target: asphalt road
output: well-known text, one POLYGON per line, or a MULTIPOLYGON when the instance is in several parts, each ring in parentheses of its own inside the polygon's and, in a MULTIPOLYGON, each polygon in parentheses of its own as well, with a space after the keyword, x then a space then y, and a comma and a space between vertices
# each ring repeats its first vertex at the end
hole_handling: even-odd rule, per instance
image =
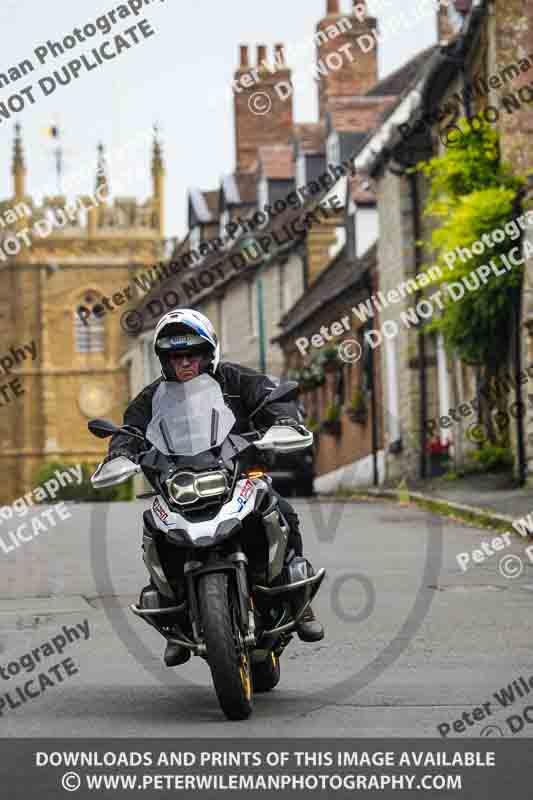
MULTIPOLYGON (((437 726, 460 718, 462 713, 491 700, 490 714, 450 736, 494 735, 493 724, 506 736, 512 736, 506 718, 523 710, 533 698, 516 696, 511 708, 500 707, 493 694, 520 677, 532 677, 533 565, 523 552, 527 542, 515 536, 510 546, 461 572, 456 553, 469 552, 495 535, 432 516, 420 510, 380 501, 323 503, 298 500, 294 503, 302 518, 306 552, 315 566, 326 566, 328 576, 314 605, 326 627, 326 640, 312 645, 293 640, 282 657, 282 680, 276 691, 256 697, 254 715, 246 722, 228 723, 218 707, 206 663, 195 657, 186 666, 171 670, 161 663, 164 642, 155 631, 126 610, 147 580, 140 554, 140 513, 148 503, 68 506, 72 517, 8 553, 0 554, 0 736, 100 737, 284 736, 429 737, 438 735, 437 726), (61 655, 39 650, 40 663, 20 658, 62 634, 62 626, 77 627, 80 638, 66 644, 61 655), (523 573, 508 579, 499 572, 499 558, 513 554, 522 557, 523 573), (15 691, 32 678, 34 697, 23 703, 15 691), (44 671, 49 677, 42 688, 36 676, 44 671), (48 669, 66 659, 71 661, 51 673, 48 669), (86 623, 89 637, 80 632, 86 623)), ((533 726, 527 722, 516 736, 529 736, 533 726)), ((6 536, 13 524, 2 521, 0 536, 6 536)))

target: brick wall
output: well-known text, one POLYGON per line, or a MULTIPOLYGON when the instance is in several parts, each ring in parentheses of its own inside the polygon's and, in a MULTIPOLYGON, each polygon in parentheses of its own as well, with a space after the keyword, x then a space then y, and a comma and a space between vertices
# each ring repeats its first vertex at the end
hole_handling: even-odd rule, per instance
POLYGON ((375 18, 371 17, 362 18, 362 14, 339 14, 339 2, 327 2, 326 16, 316 26, 317 62, 325 74, 320 74, 318 85, 319 113, 322 120, 333 98, 345 98, 364 94, 376 84, 378 79, 377 66, 377 45, 374 39, 374 46, 366 53, 372 41, 371 31, 375 30, 377 24, 375 18), (328 63, 328 55, 340 52, 342 59, 342 66, 338 66, 339 58, 332 57, 328 63), (360 47, 356 39, 365 34, 367 39, 361 40, 364 46, 360 47))
MULTIPOLYGON (((241 63, 234 77, 238 84, 234 89, 236 159, 236 172, 249 171, 257 161, 257 149, 263 145, 288 144, 293 134, 293 103, 292 94, 284 101, 274 87, 281 82, 290 84, 292 72, 285 66, 274 69, 275 58, 271 56, 272 73, 261 66, 263 61, 268 59, 266 46, 258 46, 256 65, 249 63, 248 47, 243 45, 241 49, 241 63), (267 95, 258 99, 258 108, 268 108, 267 103, 271 103, 271 108, 265 113, 254 113, 254 95, 267 95), (258 82, 251 73, 255 66, 257 71, 258 82)), ((277 61, 282 51, 278 49, 277 61)), ((287 93, 282 90, 282 97, 287 93)))

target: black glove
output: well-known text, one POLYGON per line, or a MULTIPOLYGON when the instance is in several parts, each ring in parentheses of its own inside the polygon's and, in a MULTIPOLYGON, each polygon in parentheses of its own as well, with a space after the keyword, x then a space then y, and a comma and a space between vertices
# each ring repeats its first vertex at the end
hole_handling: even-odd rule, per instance
POLYGON ((308 430, 297 420, 293 418, 287 417, 283 417, 276 419, 274 425, 284 425, 289 426, 293 428, 301 434, 304 435, 308 434, 308 430))
POLYGON ((285 425, 294 427, 298 427, 300 423, 295 419, 294 418, 286 417, 281 417, 277 419, 276 419, 274 423, 274 425, 285 425))
POLYGON ((132 461, 132 462, 137 463, 137 456, 130 451, 123 448, 119 448, 114 450, 107 455, 102 462, 103 465, 114 459, 121 456, 125 457, 132 461))

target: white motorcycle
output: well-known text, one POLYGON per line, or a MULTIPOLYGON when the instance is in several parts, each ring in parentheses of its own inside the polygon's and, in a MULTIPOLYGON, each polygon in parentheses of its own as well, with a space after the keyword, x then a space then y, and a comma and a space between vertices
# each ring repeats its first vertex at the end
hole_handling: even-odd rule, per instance
MULTIPOLYGON (((263 436, 257 430, 249 434, 231 433, 237 419, 225 404, 219 384, 208 374, 183 383, 162 382, 154 394, 151 421, 144 436, 130 427, 119 428, 104 420, 90 420, 88 429, 101 439, 120 431, 143 440, 144 448, 136 463, 122 456, 100 465, 90 480, 95 488, 104 488, 126 481, 141 470, 155 491, 139 497, 154 497, 152 508, 143 514, 143 556, 152 584, 143 590, 139 605, 132 605, 130 610, 154 627, 170 642, 180 645, 208 661, 220 705, 229 720, 242 720, 251 714, 253 691, 269 691, 280 680, 280 656, 291 639, 294 629, 318 591, 326 573, 322 568, 315 575, 308 561, 288 549, 289 526, 279 510, 264 463, 265 451, 288 453, 312 446, 313 435, 302 426, 273 425, 263 436)), ((298 384, 291 382, 278 386, 250 415, 251 423, 258 412, 272 402, 294 399, 298 384)))

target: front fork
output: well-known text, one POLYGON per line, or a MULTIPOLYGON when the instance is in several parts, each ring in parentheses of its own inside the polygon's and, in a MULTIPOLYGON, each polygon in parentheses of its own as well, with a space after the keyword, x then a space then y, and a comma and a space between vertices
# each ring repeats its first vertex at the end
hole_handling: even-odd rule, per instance
POLYGON ((248 559, 242 551, 239 550, 225 557, 223 561, 217 560, 216 555, 207 564, 197 561, 187 561, 184 566, 184 573, 193 633, 197 641, 201 641, 200 631, 201 625, 196 589, 196 579, 204 573, 225 571, 234 573, 236 586, 239 615, 239 627, 246 645, 252 647, 256 642, 253 600, 250 594, 246 569, 248 559))

